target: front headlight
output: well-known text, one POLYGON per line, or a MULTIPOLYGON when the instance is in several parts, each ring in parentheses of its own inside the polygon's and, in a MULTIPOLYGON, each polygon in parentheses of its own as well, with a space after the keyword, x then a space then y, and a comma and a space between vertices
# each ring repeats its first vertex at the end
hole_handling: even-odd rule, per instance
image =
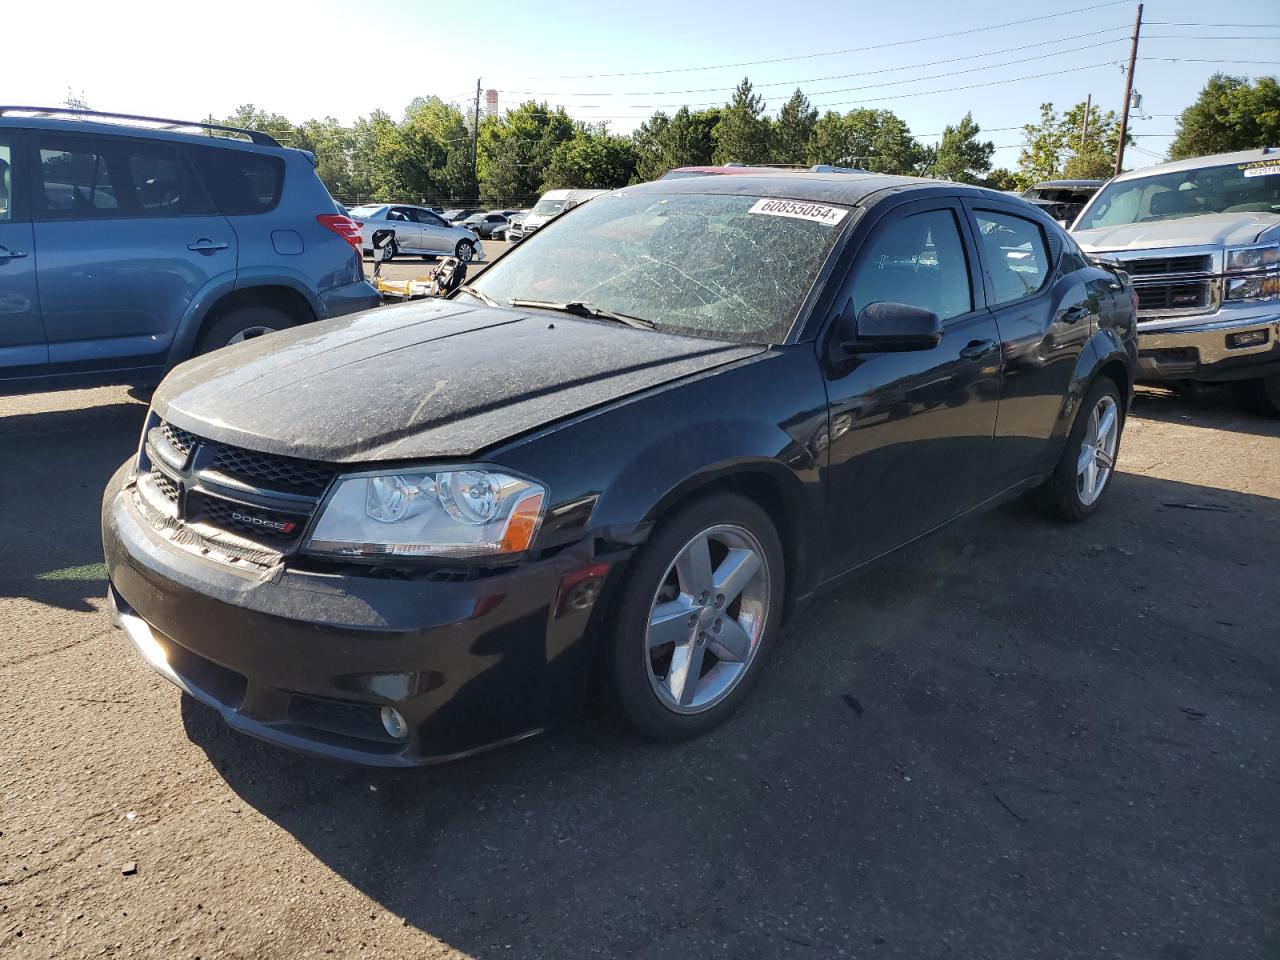
POLYGON ((1246 300, 1258 300, 1267 301, 1280 299, 1280 274, 1273 272, 1244 277, 1228 278, 1226 282, 1225 299, 1229 301, 1246 300))
POLYGON ((306 547, 308 552, 347 557, 491 557, 520 553, 531 545, 541 521, 546 491, 538 483, 483 468, 436 471, 408 471, 341 478, 328 499, 306 547))
POLYGON ((1225 268, 1226 273, 1250 272, 1273 269, 1280 265, 1280 242, 1246 247, 1227 248, 1225 268))

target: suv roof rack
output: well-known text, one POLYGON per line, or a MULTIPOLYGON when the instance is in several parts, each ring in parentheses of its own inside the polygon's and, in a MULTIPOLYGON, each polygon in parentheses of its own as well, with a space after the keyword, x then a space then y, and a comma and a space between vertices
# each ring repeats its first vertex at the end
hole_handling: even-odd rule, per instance
POLYGON ((280 143, 272 136, 264 132, 209 122, 176 120, 163 118, 91 110, 78 108, 0 105, 0 116, 12 114, 30 114, 42 118, 57 118, 61 117, 94 119, 101 118, 130 121, 136 124, 156 124, 146 128, 173 131, 180 131, 185 128, 241 134, 248 137, 256 145, 281 147, 280 143))

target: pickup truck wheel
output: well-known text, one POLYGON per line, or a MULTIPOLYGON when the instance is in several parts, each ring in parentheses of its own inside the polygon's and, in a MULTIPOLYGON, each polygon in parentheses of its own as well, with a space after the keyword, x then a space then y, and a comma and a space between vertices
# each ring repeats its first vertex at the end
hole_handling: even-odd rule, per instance
POLYGON ((1266 377, 1256 379, 1252 383, 1255 402, 1259 410, 1263 415, 1275 418, 1280 418, 1280 374, 1273 374, 1266 377))
POLYGON ((662 520, 631 564, 612 608, 609 628, 602 652, 601 693, 607 706, 629 727, 642 735, 661 740, 687 739, 708 731, 729 717, 757 679, 779 627, 784 597, 784 562, 779 536, 765 511, 751 499, 731 492, 696 499, 662 520))
POLYGON ((1099 377, 1086 394, 1079 408, 1058 464, 1050 478, 1028 494, 1028 501, 1042 513, 1070 521, 1084 520, 1094 512, 1111 486, 1125 417, 1120 391, 1109 378, 1099 377))
POLYGON ((295 322, 287 313, 275 308, 263 306, 250 306, 233 310, 215 320, 204 332, 199 342, 196 353, 203 354, 236 343, 294 326, 295 322))

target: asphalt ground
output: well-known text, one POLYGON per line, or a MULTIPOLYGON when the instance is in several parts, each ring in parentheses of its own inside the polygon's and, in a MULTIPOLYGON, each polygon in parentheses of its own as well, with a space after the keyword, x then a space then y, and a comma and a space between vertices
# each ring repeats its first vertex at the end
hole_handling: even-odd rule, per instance
POLYGON ((1014 503, 924 542, 819 599, 792 621, 754 694, 730 722, 699 741, 669 747, 640 742, 594 721, 473 760, 421 771, 376 771, 310 759, 236 734, 146 668, 106 615, 97 513, 102 484, 134 448, 146 407, 120 388, 0 399, 0 957, 132 957, 623 958, 1118 958, 1247 960, 1280 957, 1280 427, 1223 395, 1187 398, 1144 390, 1129 421, 1109 502, 1085 525, 1050 524, 1014 503))

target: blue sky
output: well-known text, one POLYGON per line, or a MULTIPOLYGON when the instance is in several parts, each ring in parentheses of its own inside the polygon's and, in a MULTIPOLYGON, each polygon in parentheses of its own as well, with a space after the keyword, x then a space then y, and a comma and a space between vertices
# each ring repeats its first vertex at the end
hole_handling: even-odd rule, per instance
MULTIPOLYGON (((497 1, 455 7, 402 0, 376 4, 223 0, 211 6, 134 1, 103 17, 101 2, 59 4, 57 20, 95 28, 57 30, 57 43, 22 43, 19 38, 49 36, 49 17, 37 4, 6 11, 5 99, 11 102, 59 103, 70 89, 98 108, 187 118, 226 114, 248 101, 296 120, 331 114, 346 124, 377 106, 398 117, 413 96, 435 94, 456 102, 473 96, 477 74, 507 107, 531 96, 564 106, 579 120, 606 120, 615 132, 627 132, 655 108, 722 102, 742 75, 750 76, 773 112, 799 83, 815 104, 843 111, 859 106, 893 109, 927 142, 969 110, 997 145, 996 164, 1015 165, 1022 124, 1034 119, 1043 100, 1064 107, 1092 96, 1105 109, 1119 109, 1135 3, 1074 0, 1025 4, 915 0, 910 4, 740 0, 734 3, 653 1, 626 5, 581 0, 535 3, 497 1), (1025 24, 1009 21, 1064 13, 1025 24)), ((1152 163, 1165 150, 1179 113, 1216 69, 1251 76, 1280 73, 1280 0, 1210 4, 1200 0, 1150 0, 1136 77, 1143 115, 1132 122, 1139 148, 1128 165, 1152 163)))

